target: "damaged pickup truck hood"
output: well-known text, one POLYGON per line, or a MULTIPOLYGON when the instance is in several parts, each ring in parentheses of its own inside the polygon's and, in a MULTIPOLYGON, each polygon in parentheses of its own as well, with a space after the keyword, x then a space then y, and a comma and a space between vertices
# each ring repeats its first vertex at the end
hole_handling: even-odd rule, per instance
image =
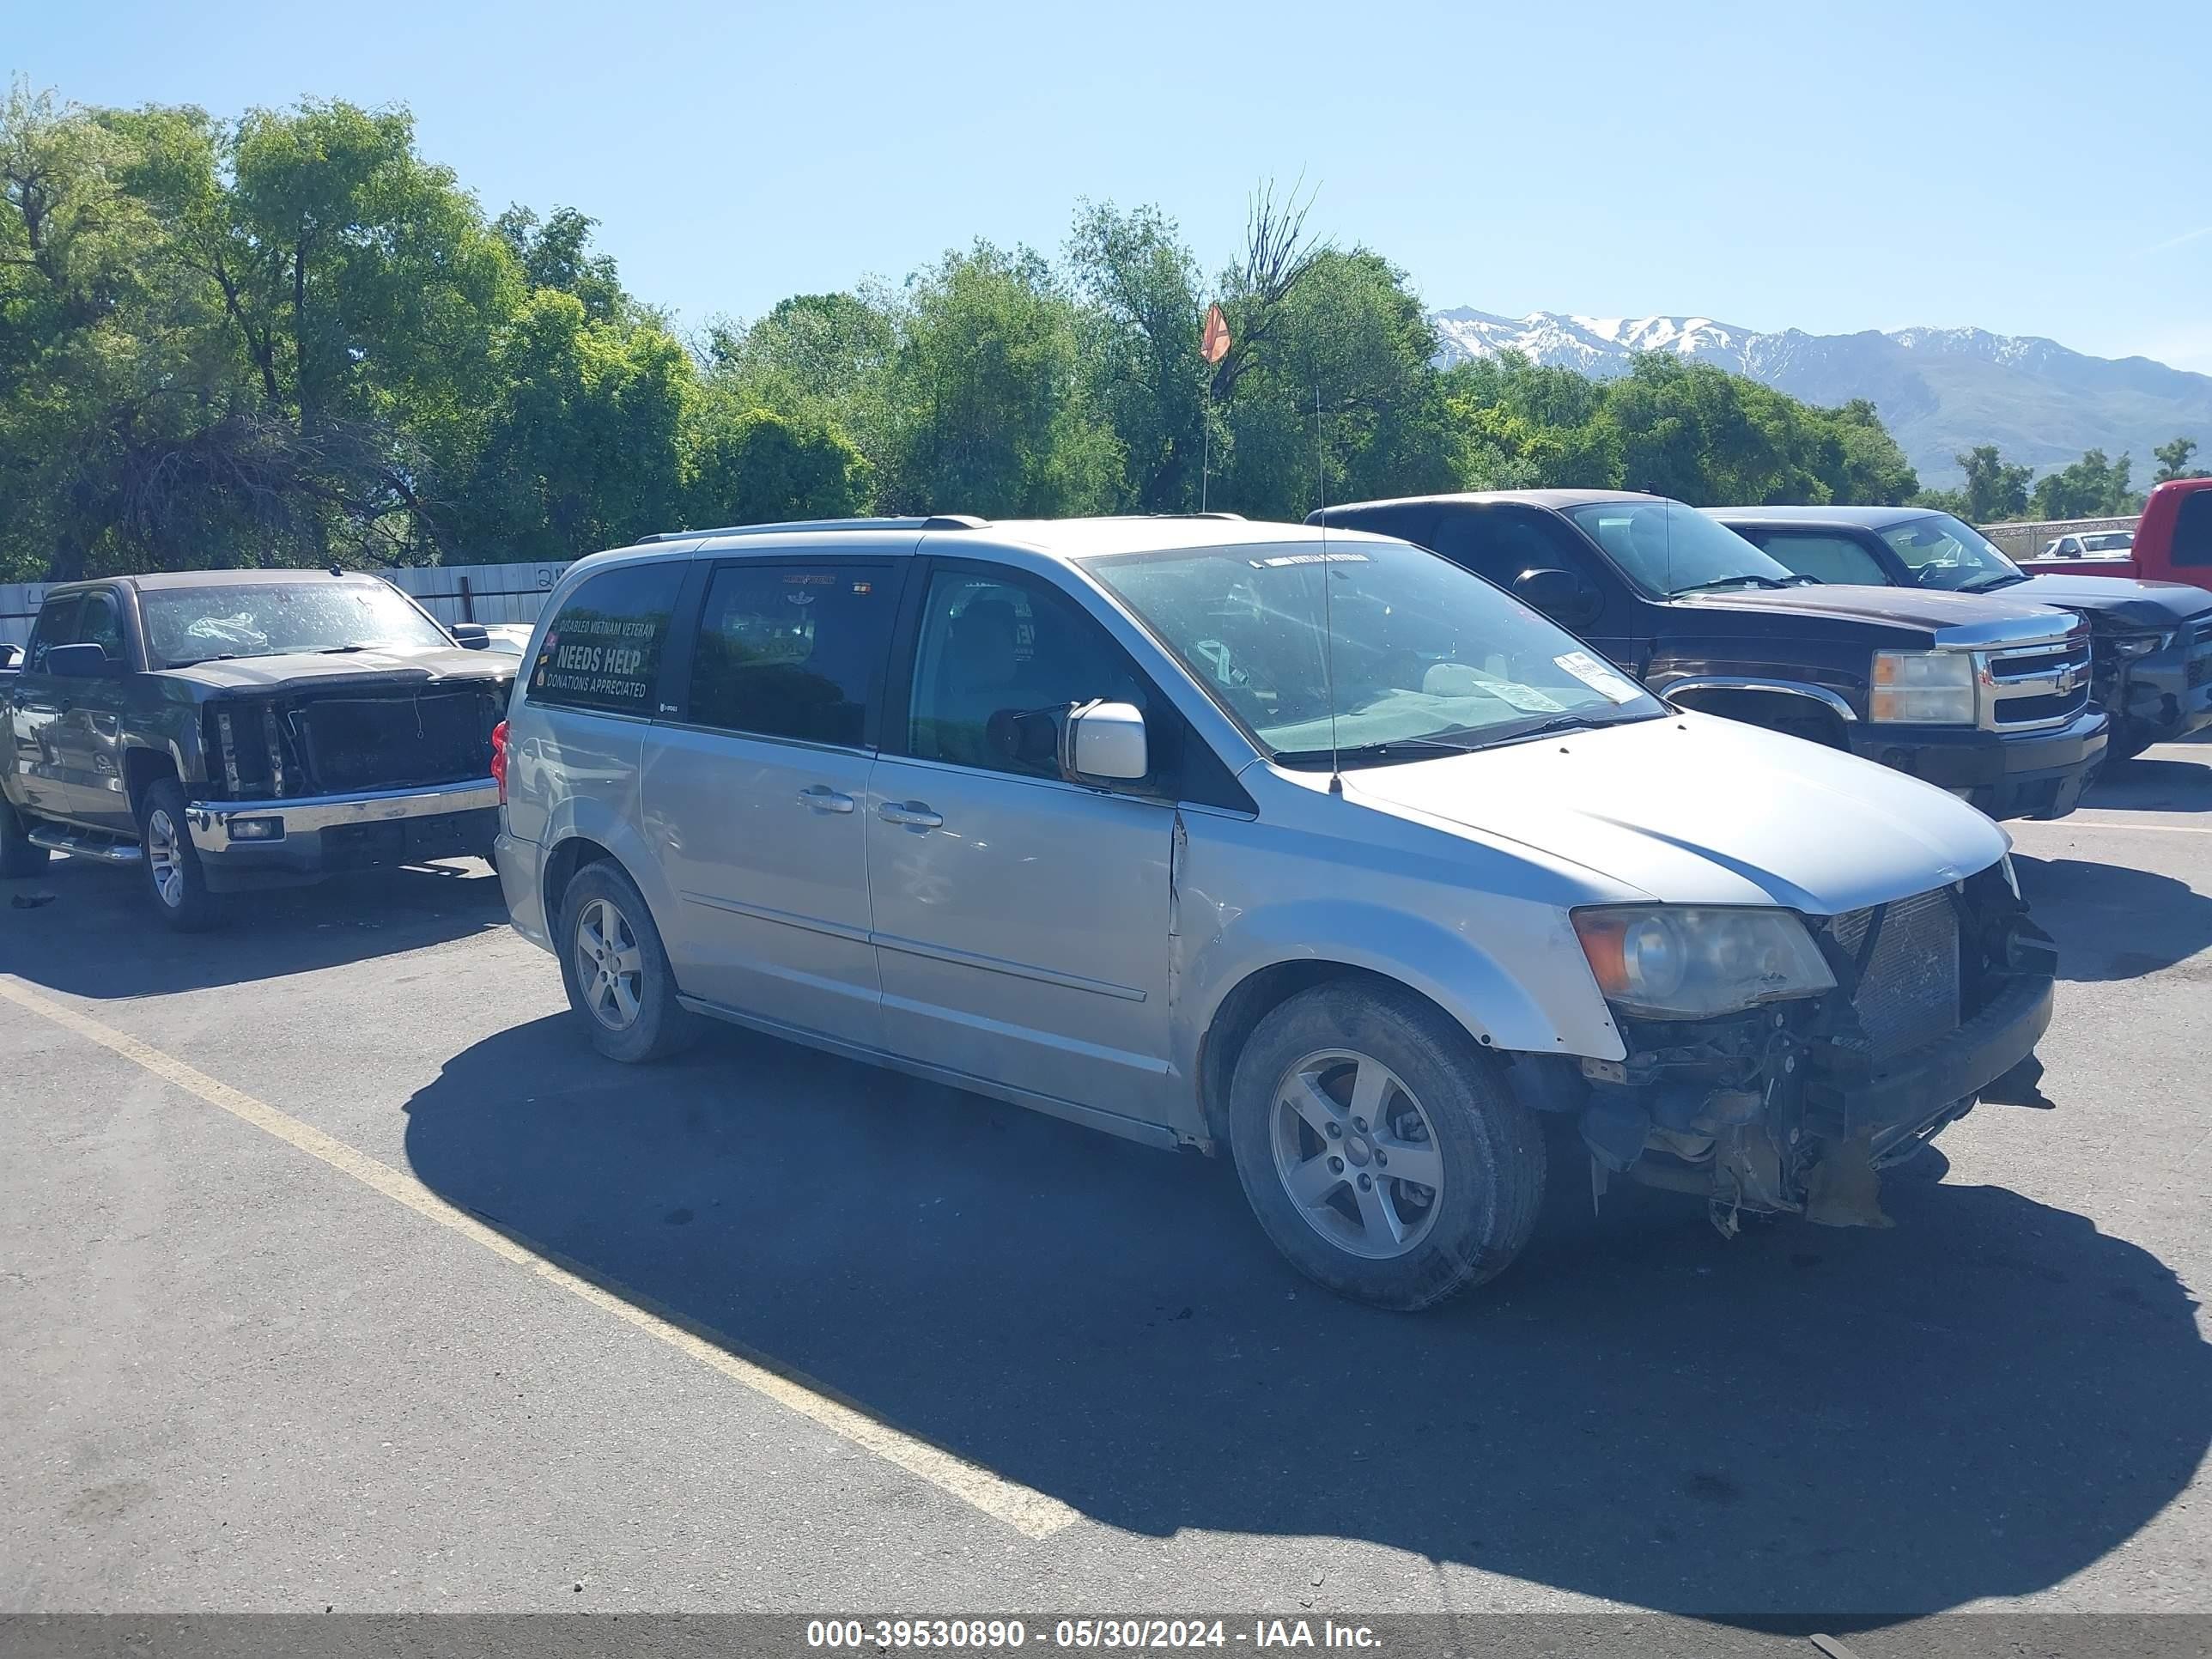
POLYGON ((2212 612, 2212 598, 2203 589, 2176 582, 2140 580, 2128 578, 2050 574, 2038 575, 2001 590, 2006 597, 2078 611, 2117 624, 2147 630, 2164 629, 2212 612))
POLYGON ((340 653, 288 653, 210 660, 161 672, 166 678, 186 681, 212 695, 339 690, 368 684, 385 690, 477 683, 501 684, 512 681, 518 660, 501 653, 455 647, 371 647, 340 653))
POLYGON ((1990 819, 1940 789, 1836 750, 1718 718, 1686 713, 1612 727, 1566 733, 1431 761, 1362 768, 1343 775, 1347 799, 1542 851, 1664 902, 1781 906, 1813 915, 1832 915, 1947 885, 1990 866, 2008 850, 2008 840, 1990 819))

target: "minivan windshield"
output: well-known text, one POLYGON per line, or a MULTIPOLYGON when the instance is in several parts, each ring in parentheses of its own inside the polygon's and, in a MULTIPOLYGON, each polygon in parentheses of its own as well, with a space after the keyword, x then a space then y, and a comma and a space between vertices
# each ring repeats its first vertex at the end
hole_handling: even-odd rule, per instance
POLYGON ((2028 580, 2024 573, 1997 547, 1963 521, 1948 514, 1938 512, 1907 521, 1881 532, 1883 538, 1909 568, 1916 586, 1966 592, 1987 592, 2028 580))
POLYGON ((1434 757, 1559 730, 1651 718, 1665 713, 1656 699, 1535 611, 1443 557, 1398 541, 1360 539, 1346 543, 1182 549, 1094 558, 1086 566, 1268 754, 1285 766, 1327 764, 1333 748, 1346 767, 1434 757))
POLYGON ((1774 588, 1807 581, 1738 535, 1695 509, 1672 500, 1651 499, 1597 502, 1565 508, 1565 514, 1636 581, 1654 592, 1671 595, 1747 587, 1774 588))
POLYGON ((386 647, 449 647, 453 642, 421 611, 383 581, 247 583, 141 591, 140 599, 150 650, 167 667, 214 659, 307 653, 340 653, 386 647))

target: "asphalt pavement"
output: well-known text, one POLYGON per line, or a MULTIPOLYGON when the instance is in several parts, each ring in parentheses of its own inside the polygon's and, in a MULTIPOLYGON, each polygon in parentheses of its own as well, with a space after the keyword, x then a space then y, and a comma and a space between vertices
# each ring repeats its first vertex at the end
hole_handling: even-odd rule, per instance
POLYGON ((1817 1610, 1863 1624, 1941 1610, 2212 1612, 2212 1354, 2199 1299, 2212 1279, 2212 745, 2182 745, 2123 767, 2069 820, 2013 825, 2024 890, 2063 947, 2059 1012, 2042 1050, 2053 1110, 1983 1107, 1888 1187, 1889 1231, 1760 1224, 1727 1242, 1686 1200, 1617 1187, 1595 1214, 1580 1167, 1556 1168, 1545 1224, 1524 1259, 1486 1292, 1428 1317, 1372 1313, 1312 1290, 1264 1243, 1226 1164, 1143 1149, 990 1102, 731 1030, 650 1072, 601 1062, 568 1020, 553 961, 507 931, 495 878, 468 860, 265 896, 225 933, 182 939, 146 925, 130 876, 72 860, 0 888, 0 1611, 654 1610, 1393 1613, 1658 1610, 1733 1622, 1817 1610))

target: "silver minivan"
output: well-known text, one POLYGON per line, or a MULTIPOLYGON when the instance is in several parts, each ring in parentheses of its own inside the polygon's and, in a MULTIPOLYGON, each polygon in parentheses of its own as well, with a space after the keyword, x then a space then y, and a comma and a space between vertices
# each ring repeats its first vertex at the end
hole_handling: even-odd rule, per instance
POLYGON ((1668 707, 1534 611, 1437 556, 1380 536, 1202 516, 987 524, 966 518, 842 521, 668 536, 577 562, 549 598, 495 747, 504 808, 496 860, 514 926, 556 957, 577 1018, 602 1054, 635 1062, 672 1054, 710 1018, 916 1073, 1158 1146, 1231 1154, 1261 1227, 1297 1267, 1331 1289, 1391 1308, 1422 1307, 1497 1274, 1530 1237, 1552 1157, 1701 1198, 1725 1232, 1746 1212, 1880 1225, 1879 1175, 1984 1099, 2034 1099, 2056 954, 2024 912, 2001 830, 1942 791, 1830 749, 1668 707))

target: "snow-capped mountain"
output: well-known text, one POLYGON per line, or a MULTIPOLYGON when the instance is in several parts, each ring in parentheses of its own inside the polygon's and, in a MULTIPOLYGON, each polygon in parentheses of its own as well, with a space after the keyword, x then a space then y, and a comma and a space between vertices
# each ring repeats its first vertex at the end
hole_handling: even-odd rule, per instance
POLYGON ((1570 367, 1583 374, 1606 377, 1625 372, 1632 356, 1660 350, 1713 362, 1740 373, 1741 345, 1754 331, 1699 317, 1600 318, 1541 312, 1517 319, 1463 307, 1432 313, 1430 319, 1443 345, 1438 362, 1443 364, 1512 349, 1547 365, 1570 367))
POLYGON ((1928 485, 1959 483, 1956 453, 1976 444, 1996 443, 2007 457, 2044 470, 2070 462, 2091 447, 2133 456, 2139 480, 2149 475, 2152 448, 2177 435, 2191 435, 2212 451, 2212 376, 2182 372, 2140 356, 2114 361, 2089 356, 2039 337, 2002 336, 1976 328, 1920 328, 1819 336, 1795 329, 1765 332, 1699 316, 1596 317, 1542 312, 1516 319, 1461 307, 1431 313, 1443 365, 1514 349, 1541 362, 1602 378, 1624 374, 1638 353, 1664 352, 1749 376, 1810 402, 1832 406, 1858 398, 1873 402, 1928 485))

